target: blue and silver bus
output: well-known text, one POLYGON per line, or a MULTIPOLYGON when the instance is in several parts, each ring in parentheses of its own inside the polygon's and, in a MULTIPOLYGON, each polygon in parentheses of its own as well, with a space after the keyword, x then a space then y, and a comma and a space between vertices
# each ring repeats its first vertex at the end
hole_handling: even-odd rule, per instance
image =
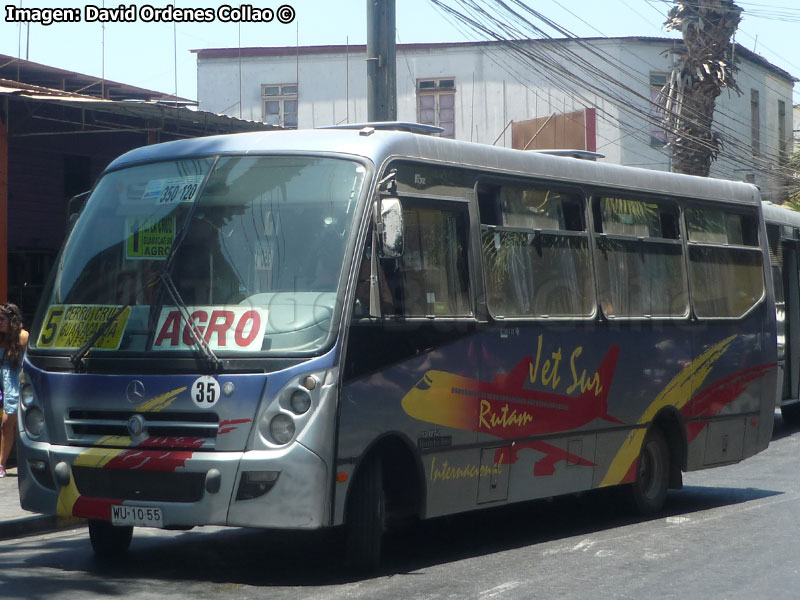
POLYGON ((262 132, 178 141, 136 149, 115 160, 98 180, 62 250, 32 328, 21 395, 19 482, 22 506, 31 511, 86 519, 94 551, 107 556, 127 551, 134 527, 181 528, 204 525, 291 529, 342 528, 347 555, 362 569, 379 565, 384 530, 406 522, 611 486, 627 486, 633 506, 645 514, 661 510, 670 488, 681 488, 683 472, 736 463, 766 448, 771 438, 777 373, 776 320, 767 238, 758 190, 752 185, 630 168, 365 126, 347 129, 262 132))

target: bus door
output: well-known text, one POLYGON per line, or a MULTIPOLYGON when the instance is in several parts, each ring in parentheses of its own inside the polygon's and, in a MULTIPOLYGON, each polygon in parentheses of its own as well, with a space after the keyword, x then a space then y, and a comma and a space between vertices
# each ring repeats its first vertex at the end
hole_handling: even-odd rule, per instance
POLYGON ((778 282, 775 283, 776 291, 776 308, 778 319, 778 360, 784 364, 783 382, 778 382, 782 390, 781 400, 797 399, 800 395, 799 391, 800 383, 800 278, 798 274, 799 265, 798 260, 798 242, 792 239, 781 238, 782 270, 781 276, 778 280, 782 286, 782 296, 779 300, 777 292, 778 282))
POLYGON ((477 356, 473 351, 476 326, 470 267, 469 205, 466 198, 425 198, 416 190, 410 190, 407 182, 432 180, 415 167, 399 167, 396 174, 402 207, 403 249, 399 256, 379 256, 373 268, 373 236, 370 230, 361 259, 352 324, 349 333, 341 418, 340 456, 361 455, 374 439, 400 433, 415 449, 422 465, 427 492, 426 517, 474 509, 480 470, 480 454, 475 445, 478 392, 477 356), (377 288, 369 289, 372 269, 377 275, 377 288))

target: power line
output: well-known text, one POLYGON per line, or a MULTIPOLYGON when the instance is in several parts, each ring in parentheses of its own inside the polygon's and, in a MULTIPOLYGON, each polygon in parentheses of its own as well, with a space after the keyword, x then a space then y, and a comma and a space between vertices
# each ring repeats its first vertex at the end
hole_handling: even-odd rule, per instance
MULTIPOLYGON (((596 104, 577 91, 574 86, 593 91, 597 97, 606 97, 621 110, 655 124, 652 116, 643 111, 643 107, 652 106, 653 101, 590 63, 583 57, 559 44, 554 46, 548 45, 549 53, 544 53, 528 40, 518 39, 529 37, 531 32, 546 40, 555 39, 542 29, 523 17, 504 2, 497 0, 492 8, 500 7, 512 20, 497 17, 497 10, 492 11, 473 0, 458 2, 466 13, 446 5, 440 0, 431 1, 455 21, 500 42, 504 42, 503 48, 509 50, 516 61, 523 63, 526 68, 535 70, 546 80, 569 96, 577 97, 586 107, 596 104), (605 81, 612 85, 612 89, 601 89, 553 60, 553 54, 559 54, 563 58, 600 81, 605 81), (640 101, 641 105, 633 104, 626 95, 620 96, 615 88, 619 88, 640 101)), ((548 27, 566 37, 615 68, 626 71, 627 66, 608 58, 561 26, 538 12, 518 2, 511 0, 514 4, 543 22, 548 27)), ((735 159, 738 164, 742 157, 750 155, 750 147, 740 142, 734 134, 725 141, 740 150, 742 156, 728 156, 724 146, 718 159, 735 159)), ((772 163, 760 156, 752 157, 752 169, 773 176, 774 170, 772 163)), ((618 127, 624 131, 624 124, 617 119, 618 127)), ((717 169, 724 165, 718 160, 717 169)), ((749 124, 739 122, 745 127, 749 124)), ((508 70, 513 76, 513 69, 508 70)))

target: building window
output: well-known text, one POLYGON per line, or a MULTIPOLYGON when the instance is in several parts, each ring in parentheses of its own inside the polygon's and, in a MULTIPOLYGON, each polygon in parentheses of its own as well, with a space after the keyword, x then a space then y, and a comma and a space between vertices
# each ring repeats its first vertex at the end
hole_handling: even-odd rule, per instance
POLYGON ((778 140, 779 164, 785 164, 788 152, 788 144, 786 122, 786 106, 784 101, 780 100, 778 102, 778 140))
POLYGON ((759 98, 759 91, 751 89, 751 139, 752 153, 755 157, 760 154, 760 121, 759 98))
POLYGON ((434 125, 444 128, 439 137, 455 138, 455 78, 445 79, 422 79, 417 81, 418 115, 418 121, 422 124, 434 125))
POLYGON ((262 84, 261 88, 262 94, 262 120, 266 123, 291 129, 296 129, 298 124, 297 116, 298 110, 298 84, 262 84))
POLYGON ((667 144, 667 135, 662 123, 664 116, 664 88, 667 82, 667 73, 650 73, 650 98, 652 102, 649 112, 650 146, 661 147, 667 144))

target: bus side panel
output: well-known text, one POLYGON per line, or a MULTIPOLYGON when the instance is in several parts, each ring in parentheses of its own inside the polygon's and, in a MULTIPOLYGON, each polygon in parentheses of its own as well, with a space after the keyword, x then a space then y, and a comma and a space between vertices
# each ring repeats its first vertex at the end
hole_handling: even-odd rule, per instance
MULTIPOLYGON (((436 516, 504 502, 551 496, 634 481, 636 461, 649 426, 664 414, 685 425, 689 470, 735 461, 761 450, 769 440, 762 416, 773 409, 774 355, 763 343, 764 306, 742 321, 720 321, 707 326, 684 322, 573 323, 492 328, 384 366, 344 384, 340 419, 339 460, 353 464, 383 435, 398 434, 414 446, 424 469, 426 516, 436 516)), ((382 340, 387 347, 399 345, 391 334, 382 340)), ((343 499, 336 489, 340 516, 343 499)))
POLYGON ((687 421, 687 432, 690 445, 689 469, 724 464, 739 461, 765 448, 770 438, 774 419, 774 409, 767 406, 769 397, 774 397, 777 375, 774 336, 767 334, 770 314, 766 303, 762 303, 747 317, 738 321, 714 321, 700 323, 694 332, 694 355, 715 362, 714 369, 704 378, 703 368, 693 375, 693 403, 682 411, 687 421), (702 431, 706 438, 693 443, 702 431))
MULTIPOLYGON (((478 370, 477 347, 470 332, 474 327, 469 326, 467 331, 454 330, 434 324, 386 324, 353 325, 350 330, 344 381, 341 392, 337 454, 340 473, 357 470, 359 462, 372 445, 389 436, 401 437, 417 453, 417 460, 423 456, 425 485, 429 490, 427 505, 429 516, 474 509, 481 461, 474 424, 478 413, 470 410, 463 397, 449 391, 463 388, 466 382, 475 381, 478 370), (406 407, 426 405, 436 414, 428 420, 420 420, 410 417, 406 407), (445 485, 448 493, 440 495, 435 492, 445 485), (459 415, 454 422, 450 423, 451 415, 459 415)), ((335 489, 335 522, 341 523, 347 484, 341 481, 335 489)))

